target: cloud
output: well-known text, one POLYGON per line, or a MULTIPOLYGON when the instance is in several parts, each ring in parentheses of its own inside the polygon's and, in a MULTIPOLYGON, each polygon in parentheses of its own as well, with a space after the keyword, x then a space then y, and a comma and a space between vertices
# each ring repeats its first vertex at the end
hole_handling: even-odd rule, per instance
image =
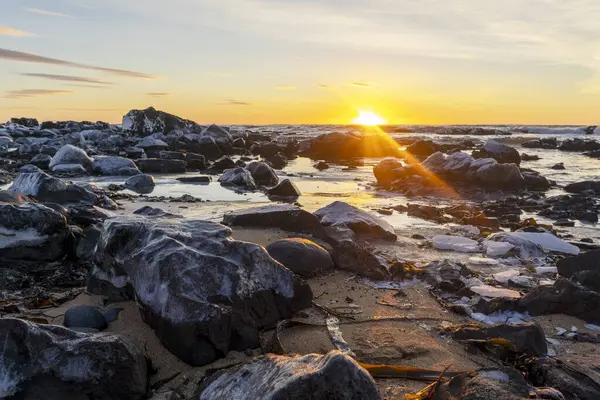
POLYGON ((0 59, 18 62, 22 62, 37 63, 70 67, 103 72, 115 75, 133 78, 150 79, 155 79, 156 76, 134 71, 110 68, 89 65, 63 60, 37 55, 36 54, 4 49, 0 48, 0 59))
POLYGON ((231 99, 229 99, 222 103, 218 103, 219 105, 232 106, 250 106, 253 104, 251 103, 242 101, 231 99))
POLYGON ((351 85, 357 87, 371 87, 371 84, 362 82, 352 82, 351 85))
POLYGON ((295 90, 296 88, 295 86, 285 85, 280 85, 275 87, 277 88, 275 89, 280 90, 295 90))
POLYGON ((331 86, 321 84, 317 84, 316 87, 320 89, 329 89, 330 87, 331 86))
POLYGON ((83 84, 64 84, 61 86, 80 87, 90 88, 97 89, 111 89, 111 87, 109 86, 102 86, 83 84))
POLYGON ((23 73, 20 75, 24 76, 37 77, 46 79, 62 81, 79 82, 98 84, 105 85, 112 85, 115 83, 90 78, 68 75, 48 74, 42 73, 23 73))
POLYGON ((150 92, 145 94, 149 95, 147 96, 156 97, 163 97, 170 96, 170 93, 162 92, 150 92))
POLYGON ((6 98, 11 98, 15 99, 20 98, 30 98, 42 96, 58 95, 63 94, 68 94, 73 93, 72 91, 64 90, 35 89, 24 89, 20 90, 15 90, 7 92, 6 98))
POLYGON ((28 12, 33 13, 50 16, 68 18, 73 18, 72 16, 58 12, 51 11, 37 8, 24 8, 24 11, 28 12))
POLYGON ((28 32, 13 28, 12 28, 5 26, 0 26, 0 35, 9 36, 19 37, 36 36, 32 33, 28 32))

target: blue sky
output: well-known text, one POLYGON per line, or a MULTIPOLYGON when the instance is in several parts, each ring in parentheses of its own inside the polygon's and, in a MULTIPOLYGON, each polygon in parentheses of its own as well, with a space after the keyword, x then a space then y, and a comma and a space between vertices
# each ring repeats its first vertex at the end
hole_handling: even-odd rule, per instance
POLYGON ((2 0, 0 19, 0 119, 18 115, 36 116, 41 119, 101 119, 116 123, 127 110, 151 105, 204 123, 347 123, 358 109, 371 109, 394 123, 548 123, 597 124, 600 116, 600 1, 508 0, 498 3, 473 0, 330 0, 320 1, 298 0, 2 0))

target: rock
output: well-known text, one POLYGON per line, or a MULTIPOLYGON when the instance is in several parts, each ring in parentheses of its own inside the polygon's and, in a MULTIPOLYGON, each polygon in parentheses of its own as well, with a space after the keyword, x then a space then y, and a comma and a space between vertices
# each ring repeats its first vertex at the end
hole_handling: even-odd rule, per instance
POLYGON ((322 171, 330 168, 328 163, 324 161, 319 161, 313 165, 314 168, 320 171, 322 171))
POLYGON ((92 334, 78 333, 63 327, 52 325, 40 325, 13 318, 1 318, 0 323, 0 352, 3 356, 0 364, 5 373, 0 393, 1 397, 15 395, 16 398, 57 400, 70 399, 127 400, 125 399, 140 400, 145 397, 147 382, 147 363, 142 353, 119 336, 111 334, 92 334))
POLYGON ((37 127, 39 124, 38 120, 34 118, 27 118, 23 117, 17 118, 14 117, 10 119, 10 122, 16 124, 26 127, 33 128, 37 127))
POLYGON ((479 168, 474 171, 472 176, 480 185, 488 187, 499 188, 518 189, 525 186, 526 182, 517 165, 515 164, 510 164, 490 163, 479 168))
POLYGON ((477 241, 460 236, 436 235, 433 239, 432 244, 434 248, 441 250, 448 250, 466 253, 476 253, 482 251, 477 241))
POLYGON ((162 220, 115 218, 106 221, 96 254, 96 265, 101 268, 103 274, 93 271, 95 275, 107 281, 127 279, 131 283, 144 320, 154 331, 165 347, 182 360, 193 365, 205 365, 225 355, 230 350, 241 351, 259 346, 259 334, 262 329, 273 326, 280 320, 290 318, 299 310, 311 306, 312 294, 309 286, 270 257, 264 248, 255 244, 235 241, 231 237, 231 230, 225 226, 210 222, 186 219, 176 222, 162 220))
POLYGON ((296 238, 285 239, 274 242, 268 245, 266 249, 269 253, 269 255, 296 274, 303 278, 308 278, 329 270, 334 269, 333 261, 329 253, 325 249, 308 239, 296 238))
POLYGON ((146 152, 159 152, 162 150, 170 148, 168 144, 162 140, 156 138, 150 137, 146 137, 138 143, 135 146, 142 149, 146 152))
POLYGON ((97 308, 89 306, 80 305, 78 306, 74 306, 70 308, 65 312, 63 324, 66 327, 74 330, 78 330, 78 328, 90 329, 100 331, 104 329, 108 326, 107 322, 104 316, 97 308))
POLYGON ((502 367, 500 368, 492 368, 482 369, 473 374, 466 373, 454 377, 438 385, 430 400, 488 400, 492 399, 503 400, 521 400, 530 398, 530 386, 520 372, 510 367, 502 367))
POLYGON ((179 181, 183 183, 190 183, 205 184, 209 184, 212 180, 210 176, 187 176, 183 177, 175 178, 179 181))
POLYGON ((582 271, 593 271, 600 272, 600 250, 592 250, 573 257, 569 257, 561 259, 557 262, 557 267, 559 275, 567 278, 571 278, 575 274, 582 271))
POLYGON ((332 160, 332 161, 355 158, 370 157, 400 156, 397 143, 387 135, 342 132, 333 133, 321 135, 307 142, 302 144, 303 149, 302 154, 309 156, 314 159, 332 160))
POLYGON ((93 161, 92 167, 94 172, 101 175, 113 176, 122 175, 136 175, 141 173, 138 169, 135 163, 131 160, 126 158, 114 156, 96 156, 93 161))
POLYGON ((560 162, 562 163, 558 163, 552 166, 551 169, 556 170, 564 170, 566 169, 564 165, 564 163, 560 162))
POLYGON ((440 146, 436 143, 430 140, 424 140, 420 139, 415 142, 406 148, 406 152, 414 156, 421 157, 428 157, 436 152, 440 151, 440 146))
POLYGON ((498 338, 507 339, 514 347, 514 351, 520 355, 539 356, 547 355, 547 348, 545 335, 541 327, 535 324, 527 323, 522 324, 501 324, 490 327, 480 327, 473 325, 467 325, 461 326, 452 331, 452 337, 456 340, 462 341, 465 340, 488 340, 498 338))
POLYGON ((9 204, 0 204, 0 226, 2 233, 0 237, 0 259, 10 260, 55 261, 65 256, 66 245, 70 232, 65 216, 41 204, 26 203, 17 205, 9 204))
POLYGON ((147 158, 147 156, 144 150, 138 147, 129 147, 124 150, 124 151, 127 157, 127 158, 134 159, 143 159, 147 158))
POLYGON ((39 168, 42 169, 48 169, 52 159, 52 157, 46 154, 39 154, 35 156, 30 160, 30 164, 34 165, 39 168))
POLYGON ((529 189, 534 190, 539 190, 544 191, 549 189, 553 185, 550 181, 538 173, 533 171, 521 171, 521 174, 525 182, 525 186, 529 189))
POLYGON ((203 155, 194 153, 186 153, 184 159, 184 160, 187 164, 188 169, 202 170, 206 169, 208 166, 206 159, 203 155))
POLYGON ((318 210, 314 213, 320 220, 322 226, 340 226, 349 228, 358 235, 395 241, 397 238, 393 227, 389 224, 375 215, 340 201, 336 201, 323 208, 318 210))
POLYGON ((265 160, 274 168, 280 170, 284 169, 287 164, 287 159, 282 155, 278 153, 279 154, 276 154, 271 156, 265 157, 265 160))
POLYGON ((600 293, 586 289, 586 288, 576 283, 560 277, 552 286, 541 286, 532 290, 519 300, 518 304, 520 308, 525 310, 534 316, 552 314, 563 314, 576 317, 592 323, 600 323, 600 293))
POLYGON ((302 195, 300 191, 295 184, 288 179, 284 179, 284 180, 280 182, 277 186, 268 190, 267 193, 268 196, 274 198, 289 198, 293 201, 302 195))
POLYGON ((368 373, 351 358, 338 351, 333 351, 325 355, 312 354, 303 356, 280 356, 271 354, 254 359, 251 363, 227 370, 208 379, 200 390, 199 400, 208 400, 236 399, 240 398, 253 399, 300 399, 327 400, 331 399, 358 400, 377 400, 381 399, 374 381, 368 373))
POLYGON ((185 160, 186 153, 178 151, 160 151, 159 153, 159 157, 160 159, 181 160, 185 160))
POLYGON ((558 390, 567 399, 594 400, 600 398, 600 385, 593 379, 581 370, 579 366, 567 360, 563 359, 559 360, 552 357, 545 357, 543 358, 531 358, 526 363, 527 376, 533 385, 540 387, 551 387, 558 390))
POLYGON ((256 190, 256 184, 253 179, 251 173, 247 170, 238 166, 237 168, 225 170, 223 174, 219 179, 220 185, 230 185, 234 186, 241 187, 251 190, 256 190))
POLYGON ((20 173, 8 190, 30 197, 43 202, 52 202, 60 204, 79 203, 83 203, 93 205, 98 201, 98 196, 82 187, 74 184, 67 184, 58 178, 53 177, 41 171, 33 173, 20 173))
POLYGON ((564 227, 573 227, 575 226, 575 222, 565 218, 566 219, 560 219, 554 222, 553 225, 553 226, 564 227))
POLYGON ((540 157, 536 155, 530 155, 526 153, 522 153, 524 154, 521 154, 521 160, 524 161, 535 161, 540 160, 540 157))
POLYGON ((316 216, 296 206, 286 205, 275 205, 254 208, 226 213, 223 217, 223 222, 225 225, 236 226, 278 228, 286 231, 302 233, 313 234, 317 237, 323 236, 323 228, 316 216))
MULTIPOLYGON (((324 228, 327 233, 325 239, 333 248, 332 257, 337 268, 357 274, 364 277, 379 281, 390 279, 390 275, 387 265, 385 261, 354 241, 349 239, 338 239, 340 234, 339 230, 352 232, 350 229, 337 226, 333 226, 324 228)), ((347 233, 342 234, 347 236, 347 233)))
POLYGON ((521 162, 521 157, 518 151, 511 147, 499 142, 495 140, 488 140, 485 144, 481 152, 482 156, 476 158, 484 158, 488 157, 494 159, 500 163, 504 163, 509 164, 513 163, 518 166, 521 162))
POLYGON ((76 251, 76 255, 79 260, 88 261, 92 261, 92 259, 96 249, 97 243, 100 237, 102 224, 101 223, 94 225, 88 226, 83 232, 83 234, 77 245, 76 251))
POLYGON ((247 165, 246 169, 251 173, 254 180, 258 185, 273 186, 278 185, 279 181, 276 171, 267 164, 263 162, 252 162, 247 165))
POLYGON ((134 211, 133 210, 133 214, 153 217, 177 217, 177 215, 168 212, 160 208, 157 208, 149 206, 144 206, 134 211))
MULTIPOLYGON (((550 251, 568 254, 576 255, 580 252, 579 248, 564 241, 549 233, 527 232, 512 232, 508 233, 501 233, 497 235, 505 235, 509 237, 523 239, 533 243, 545 250, 550 251)), ((497 236, 493 235, 487 239, 493 240, 503 236, 497 236)), ((510 241, 510 239, 503 240, 518 246, 519 246, 518 241, 514 243, 510 241)), ((530 247, 532 246, 525 245, 525 247, 530 247)))
POLYGON ((126 188, 139 193, 151 193, 155 187, 155 183, 153 175, 143 174, 135 175, 127 179, 124 184, 126 188))
POLYGON ((70 224, 74 224, 85 227, 98 223, 101 223, 110 216, 107 212, 99 208, 94 206, 82 205, 70 205, 67 210, 68 218, 70 224))
POLYGON ((566 185, 564 189, 566 192, 578 194, 584 194, 589 191, 595 193, 600 193, 600 181, 581 181, 583 182, 578 182, 566 185))
POLYGON ((146 159, 138 159, 136 162, 140 170, 145 173, 182 173, 186 172, 186 162, 182 160, 166 160, 151 158, 146 159))
POLYGON ((123 117, 122 126, 122 131, 144 136, 158 132, 166 134, 176 129, 185 130, 194 130, 197 126, 196 122, 189 121, 168 113, 154 109, 152 106, 144 110, 131 110, 123 117))
POLYGON ((558 141, 556 137, 549 137, 545 138, 539 139, 529 141, 522 144, 522 147, 529 148, 554 149, 558 147, 558 141))
POLYGON ((67 144, 61 148, 53 157, 48 167, 53 170, 57 166, 65 164, 80 164, 83 168, 88 169, 92 167, 92 159, 87 155, 85 151, 79 148, 69 144, 67 144))
POLYGON ((401 162, 395 159, 384 159, 378 164, 374 167, 373 171, 379 185, 384 187, 388 187, 391 183, 405 175, 404 174, 404 168, 401 162))
POLYGON ((559 150, 564 151, 577 151, 581 152, 586 151, 595 151, 600 150, 600 143, 593 140, 575 138, 573 139, 567 139, 562 142, 559 147, 559 150))
POLYGON ((75 176, 82 175, 86 175, 87 173, 86 169, 81 165, 79 164, 61 164, 52 168, 52 172, 59 174, 71 175, 75 176))
MULTIPOLYGON (((33 173, 42 172, 40 168, 34 165, 28 164, 24 165, 19 169, 20 174, 21 173, 33 173)), ((4 170, 0 170, 0 173, 4 174, 5 171, 4 170)))
POLYGON ((217 173, 223 172, 224 171, 228 169, 232 169, 237 167, 235 163, 231 158, 227 156, 224 156, 214 162, 209 168, 210 172, 217 173))

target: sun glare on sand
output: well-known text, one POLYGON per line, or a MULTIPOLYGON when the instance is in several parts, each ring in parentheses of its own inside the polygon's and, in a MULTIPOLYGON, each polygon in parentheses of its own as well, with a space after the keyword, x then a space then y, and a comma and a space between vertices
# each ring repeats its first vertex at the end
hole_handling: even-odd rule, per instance
POLYGON ((387 121, 379 115, 371 111, 358 110, 358 116, 352 120, 352 123, 357 125, 372 126, 380 125, 388 123, 387 121))

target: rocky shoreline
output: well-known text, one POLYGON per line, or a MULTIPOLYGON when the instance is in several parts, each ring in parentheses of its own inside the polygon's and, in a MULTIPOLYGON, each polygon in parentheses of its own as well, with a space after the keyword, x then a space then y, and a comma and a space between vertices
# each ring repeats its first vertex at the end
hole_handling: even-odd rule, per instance
MULTIPOLYGON (((600 398, 600 365, 597 353, 600 340, 600 250, 595 239, 574 234, 573 225, 598 223, 600 181, 581 181, 559 187, 566 193, 549 195, 560 185, 525 165, 532 158, 495 138, 478 142, 462 139, 444 143, 418 138, 395 140, 383 132, 335 132, 304 139, 212 125, 206 126, 151 108, 127 112, 120 126, 97 122, 43 122, 21 117, 0 126, 0 177, 6 189, 0 191, 0 389, 0 397, 19 399, 183 399, 260 398, 371 399, 394 398, 433 399, 593 399, 600 398), (367 159, 376 159, 371 180, 380 194, 409 201, 367 209, 339 200, 308 210, 293 174, 281 174, 297 158, 310 158, 316 172, 341 166, 350 174, 367 159), (157 176, 184 173, 176 179, 182 185, 208 185, 214 182, 237 193, 262 193, 273 205, 213 204, 190 194, 153 197, 157 176), (115 177, 121 183, 102 186, 81 182, 88 177, 115 177), (423 222, 420 229, 389 223, 399 215, 423 222), (200 209, 213 209, 211 220, 193 215, 200 209)), ((540 139, 523 142, 526 149, 550 149, 596 157, 600 144, 592 139, 540 139)), ((479 127, 472 135, 501 134, 479 127)), ((454 136, 471 128, 455 127, 454 136)))

